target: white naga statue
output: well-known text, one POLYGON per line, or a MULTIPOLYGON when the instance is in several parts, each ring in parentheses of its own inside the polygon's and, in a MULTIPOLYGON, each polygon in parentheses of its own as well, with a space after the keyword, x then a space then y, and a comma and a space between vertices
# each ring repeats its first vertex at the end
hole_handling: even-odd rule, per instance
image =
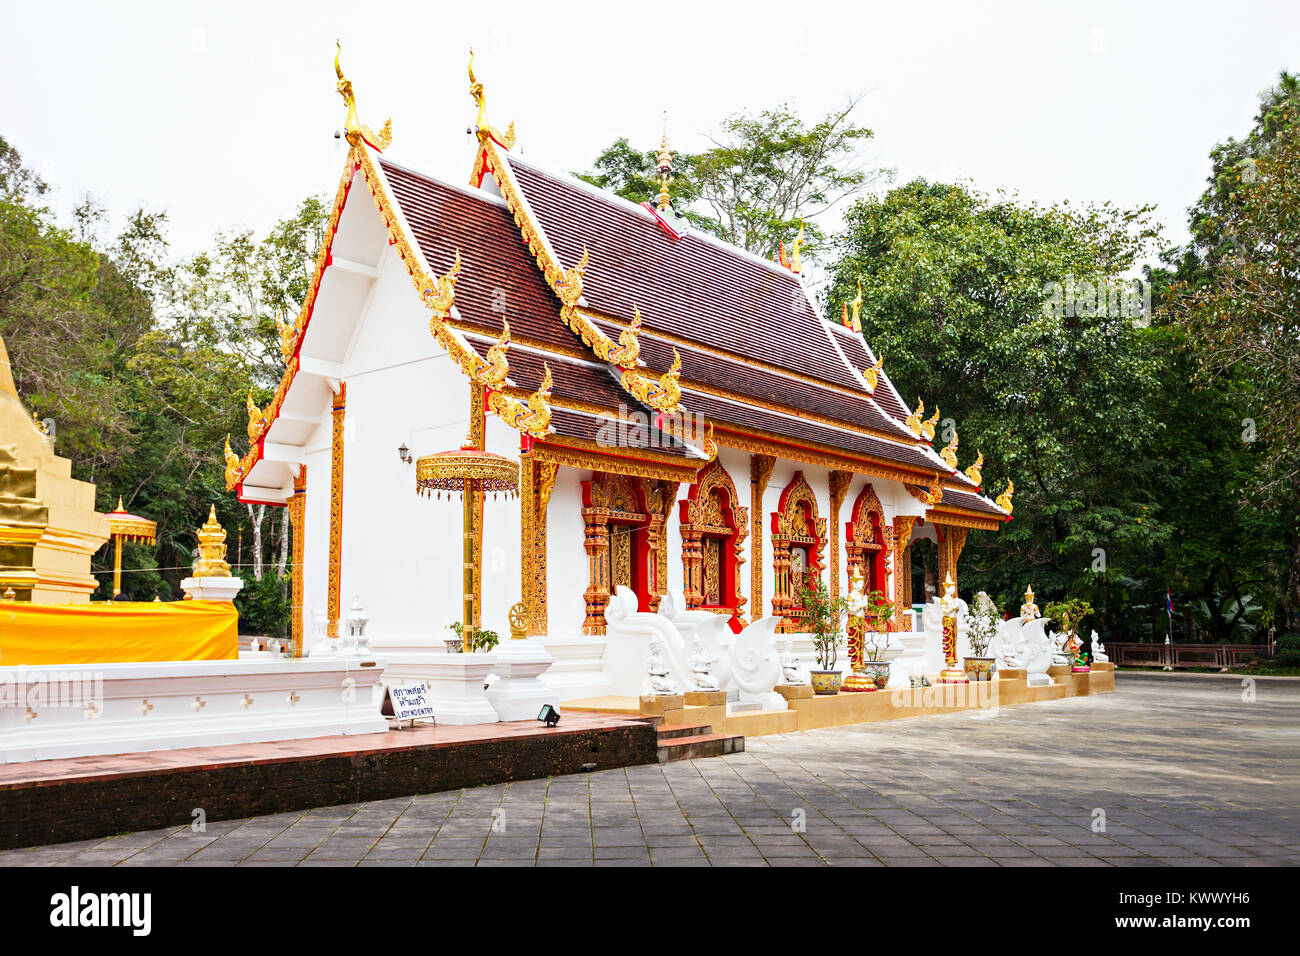
POLYGON ((1109 658, 1105 650, 1104 644, 1102 644, 1096 631, 1092 630, 1090 638, 1091 662, 1108 662, 1109 658))
POLYGON ((781 658, 781 683, 785 685, 808 685, 811 681, 811 677, 807 668, 803 667, 802 662, 793 649, 793 638, 787 635, 783 641, 781 658))
POLYGON ((1025 666, 1022 658, 1024 641, 1023 628, 1026 619, 1020 617, 1016 617, 1000 623, 998 627, 999 644, 998 665, 999 669, 1020 669, 1025 666))
POLYGON ((1052 665, 1068 665, 1074 663, 1074 656, 1069 646, 1070 636, 1068 632, 1063 634, 1053 631, 1050 635, 1052 647, 1052 665))
POLYGON ((695 691, 710 692, 717 691, 721 688, 718 678, 713 675, 712 670, 713 661, 706 651, 702 637, 696 636, 694 640, 694 654, 690 657, 691 680, 695 691))
POLYGON ((1019 653, 1024 667, 1028 673, 1028 682, 1030 686, 1048 685, 1055 683, 1047 672, 1053 658, 1052 643, 1045 630, 1046 619, 1039 617, 1025 623, 1021 629, 1020 635, 1019 653))
POLYGON ((670 675, 668 667, 664 660, 660 643, 657 638, 652 638, 649 645, 650 653, 646 663, 647 669, 647 681, 652 695, 674 695, 678 693, 677 686, 670 675))

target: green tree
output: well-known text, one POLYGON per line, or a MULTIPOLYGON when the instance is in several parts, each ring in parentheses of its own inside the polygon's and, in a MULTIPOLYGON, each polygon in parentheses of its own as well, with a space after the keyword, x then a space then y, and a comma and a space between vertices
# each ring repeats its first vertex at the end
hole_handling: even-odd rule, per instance
POLYGON ((1000 533, 973 535, 963 556, 968 587, 986 590, 1004 604, 1017 602, 1027 582, 1048 599, 1078 591, 1087 599, 1122 567, 1127 554, 1144 553, 1168 539, 1170 529, 1159 519, 1159 502, 1145 489, 1153 466, 1145 447, 1158 426, 1145 401, 1157 382, 1155 363, 1133 318, 1106 292, 1131 271, 1156 233, 1145 208, 1042 206, 1002 195, 990 198, 959 186, 916 181, 852 206, 824 306, 831 318, 862 283, 864 336, 884 357, 886 371, 909 403, 923 395, 927 411, 942 410, 938 439, 948 441, 948 419, 959 430, 963 463, 983 452, 985 481, 994 495, 1015 479, 1014 520, 1000 533))
MULTIPOLYGON (((841 109, 834 110, 809 125, 787 103, 755 115, 740 113, 724 119, 711 148, 700 154, 685 154, 674 159, 673 209, 697 227, 757 255, 774 259, 783 240, 788 248, 802 219, 805 223, 805 255, 815 256, 825 237, 814 218, 874 183, 885 172, 868 166, 860 152, 874 132, 851 121, 851 115, 860 100, 852 99, 841 109)), ((657 151, 638 151, 621 137, 598 155, 594 170, 579 177, 637 203, 654 200, 658 193, 657 151)))

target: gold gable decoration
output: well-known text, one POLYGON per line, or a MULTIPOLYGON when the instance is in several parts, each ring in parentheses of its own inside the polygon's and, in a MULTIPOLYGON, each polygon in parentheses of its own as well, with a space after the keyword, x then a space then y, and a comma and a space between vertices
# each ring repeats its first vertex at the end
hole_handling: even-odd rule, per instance
POLYGON ((982 468, 984 461, 984 457, 982 451, 978 453, 976 461, 965 470, 965 475, 969 479, 978 487, 982 485, 982 468))
POLYGON ((952 438, 948 444, 939 452, 941 459, 954 471, 958 468, 957 452, 959 444, 958 433, 954 430, 952 438))
POLYGON ((923 400, 918 397, 918 403, 916 409, 907 416, 905 424, 911 433, 918 438, 922 436, 923 427, 922 424, 922 418, 925 408, 923 400))
POLYGON ((544 378, 538 390, 528 397, 526 405, 500 391, 490 391, 487 399, 489 408, 503 421, 534 439, 542 439, 553 430, 550 424, 552 415, 548 400, 552 390, 553 382, 549 364, 544 364, 544 378))
POLYGON ((931 418, 921 423, 920 426, 921 435, 928 441, 932 441, 934 437, 936 428, 940 417, 940 411, 937 407, 931 418))

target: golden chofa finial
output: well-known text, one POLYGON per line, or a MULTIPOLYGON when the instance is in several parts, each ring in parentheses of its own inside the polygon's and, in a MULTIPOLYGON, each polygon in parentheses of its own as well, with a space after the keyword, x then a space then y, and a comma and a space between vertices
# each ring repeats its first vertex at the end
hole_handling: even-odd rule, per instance
POLYGON ((877 357, 877 359, 874 364, 862 371, 862 374, 866 382, 869 392, 873 395, 879 383, 879 377, 883 369, 883 357, 882 355, 877 357))
POLYGON ((940 456, 947 466, 955 471, 958 467, 957 453, 959 442, 957 432, 954 430, 951 441, 939 452, 940 456))
POLYGON ((480 141, 490 137, 499 145, 508 150, 514 147, 516 139, 513 120, 504 135, 489 124, 487 118, 484 85, 476 79, 473 69, 473 48, 469 50, 468 73, 471 95, 477 104, 478 114, 474 128, 468 131, 476 134, 480 141))
POLYGON ((381 152, 392 143, 391 117, 387 120, 384 126, 377 134, 369 127, 359 121, 352 84, 344 75, 341 68, 341 42, 336 40, 337 48, 335 63, 336 74, 338 79, 337 90, 344 100, 348 110, 345 122, 345 134, 348 141, 354 147, 359 146, 362 141, 381 152))
POLYGON ((785 252, 784 242, 780 242, 779 259, 781 265, 796 274, 801 273, 801 250, 805 242, 805 225, 801 218, 799 225, 799 230, 791 247, 791 256, 787 259, 785 252))
POLYGON ((860 315, 863 302, 861 286, 861 281, 858 279, 856 297, 851 301, 852 309, 852 314, 850 327, 852 331, 860 333, 862 331, 860 315))
POLYGON ((965 470, 965 474, 977 487, 982 485, 982 467, 984 460, 982 451, 978 453, 976 461, 969 467, 965 470))
POLYGON ((657 169, 659 173, 659 184, 660 188, 657 200, 657 206, 660 212, 667 212, 671 206, 671 199, 668 187, 673 181, 671 174, 673 159, 673 154, 669 146, 667 127, 668 123, 668 115, 665 109, 664 116, 663 133, 659 152, 657 156, 657 169))
POLYGON ((608 360, 615 365, 623 369, 635 369, 638 364, 640 352, 639 335, 642 325, 642 317, 638 309, 634 304, 633 313, 633 318, 629 326, 621 331, 618 338, 619 347, 610 352, 608 360))
POLYGON ((198 577, 230 577, 230 565, 225 561, 226 551, 226 533, 217 520, 215 513, 215 505, 212 505, 207 522, 197 531, 199 557, 193 567, 193 576, 198 577))

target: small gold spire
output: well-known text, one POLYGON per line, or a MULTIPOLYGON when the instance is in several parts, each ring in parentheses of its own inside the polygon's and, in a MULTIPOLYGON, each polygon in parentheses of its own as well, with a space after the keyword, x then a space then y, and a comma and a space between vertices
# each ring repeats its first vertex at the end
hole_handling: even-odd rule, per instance
POLYGON ((215 513, 215 505, 211 505, 208 521, 197 531, 199 557, 193 568, 193 576, 198 577, 230 577, 230 565, 225 561, 226 551, 226 533, 217 520, 215 513))
POLYGON ((670 148, 667 129, 668 121, 668 114, 665 108, 663 131, 660 149, 657 158, 657 167, 659 174, 659 183, 660 189, 657 199, 658 208, 660 212, 667 212, 671 207, 671 199, 668 186, 674 181, 671 175, 673 160, 673 154, 670 148))
POLYGON ((121 512, 125 512, 123 498, 120 494, 119 499, 117 504, 116 511, 121 512))

